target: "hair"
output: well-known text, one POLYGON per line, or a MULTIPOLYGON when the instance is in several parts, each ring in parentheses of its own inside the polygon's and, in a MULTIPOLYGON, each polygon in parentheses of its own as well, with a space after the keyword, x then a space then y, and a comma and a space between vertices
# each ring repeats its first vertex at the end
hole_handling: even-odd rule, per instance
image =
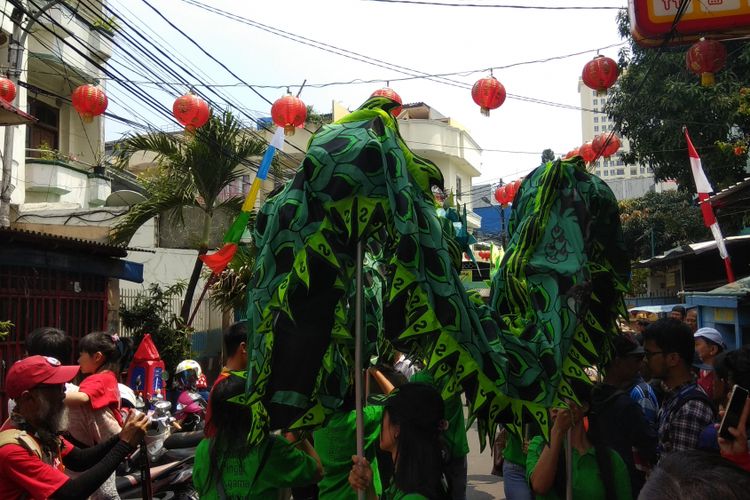
POLYGON ((104 361, 98 371, 111 370, 117 377, 120 372, 120 360, 122 356, 122 344, 118 337, 112 333, 100 331, 90 333, 82 338, 79 342, 79 351, 92 355, 100 351, 104 357, 104 361))
POLYGON ((714 368, 716 376, 722 380, 729 381, 746 389, 750 390, 750 346, 746 345, 737 350, 721 352, 716 358, 714 362, 714 368))
MULTIPOLYGON (((604 439, 601 437, 596 425, 590 425, 586 435, 594 448, 598 472, 604 488, 605 496, 605 500, 616 500, 618 497, 618 493, 614 488, 614 474, 612 460, 612 450, 604 444, 604 439)), ((558 461, 553 487, 559 498, 565 498, 566 494, 567 477, 565 453, 563 448, 560 454, 558 461)), ((592 387, 586 384, 574 384, 574 390, 581 404, 588 405, 587 415, 591 410, 592 406, 592 387)))
POLYGON ((681 317, 681 319, 684 319, 686 316, 686 310, 684 306, 676 305, 678 306, 674 306, 671 311, 680 313, 681 317))
POLYGON ((242 320, 234 323, 224 332, 223 340, 225 349, 225 354, 228 359, 234 356, 242 342, 247 342, 247 332, 246 321, 242 320))
MULTIPOLYGON (((434 408, 432 414, 422 413, 419 419, 415 419, 403 411, 403 405, 386 405, 385 409, 392 424, 399 425, 399 430, 393 479, 398 489, 407 493, 418 493, 432 499, 443 498, 442 478, 444 445, 441 438, 441 428, 440 423, 443 419, 444 413, 442 399, 434 387, 421 383, 409 383, 404 386, 423 386, 435 392, 436 397, 440 400, 440 409, 434 408)), ((425 412, 430 412, 429 405, 420 406, 420 411, 425 412)), ((409 402, 415 405, 419 403, 413 400, 409 402)))
POLYGON ((26 350, 29 356, 34 355, 39 355, 53 357, 65 364, 70 364, 72 356, 72 339, 63 331, 59 329, 51 327, 42 327, 34 330, 26 336, 25 345, 26 350))
POLYGON ((212 410, 211 424, 216 432, 210 440, 209 451, 210 466, 209 475, 209 484, 214 484, 221 480, 223 467, 228 458, 242 457, 247 451, 247 444, 243 437, 248 435, 252 427, 252 415, 249 407, 231 402, 228 400, 243 393, 245 389, 245 382, 241 377, 229 376, 219 382, 212 390, 210 394, 210 402, 212 410))
POLYGON ((639 500, 736 500, 747 498, 747 494, 750 489, 750 474, 715 453, 694 450, 671 453, 662 458, 643 487, 639 496, 639 500))
POLYGON ((691 366, 693 362, 695 350, 695 345, 694 338, 689 326, 679 320, 673 319, 661 319, 651 324, 645 329, 643 340, 655 342, 661 350, 667 353, 678 353, 687 367, 691 366))

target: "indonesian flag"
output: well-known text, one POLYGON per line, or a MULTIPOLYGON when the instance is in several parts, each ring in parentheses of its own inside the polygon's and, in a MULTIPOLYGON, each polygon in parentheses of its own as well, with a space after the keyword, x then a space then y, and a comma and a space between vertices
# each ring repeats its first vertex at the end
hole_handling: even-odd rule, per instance
POLYGON ((690 139, 687 128, 683 128, 687 143, 692 173, 696 186, 700 206, 703 216, 705 225, 710 229, 715 240, 721 257, 724 260, 728 281, 731 282, 735 281, 729 255, 724 242, 724 239, 714 214, 712 206, 707 200, 713 191, 713 189, 706 176, 702 168, 701 160, 690 139))

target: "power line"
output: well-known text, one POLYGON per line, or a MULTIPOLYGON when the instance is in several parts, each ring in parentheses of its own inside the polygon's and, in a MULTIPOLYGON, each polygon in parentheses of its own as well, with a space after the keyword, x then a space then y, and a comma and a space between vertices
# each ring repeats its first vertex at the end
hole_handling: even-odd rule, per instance
POLYGON ((467 7, 490 8, 526 10, 553 10, 557 11, 564 10, 622 10, 626 7, 606 6, 538 6, 518 5, 496 4, 453 3, 437 2, 433 2, 421 0, 364 0, 366 1, 384 3, 390 3, 407 4, 450 7, 467 7))

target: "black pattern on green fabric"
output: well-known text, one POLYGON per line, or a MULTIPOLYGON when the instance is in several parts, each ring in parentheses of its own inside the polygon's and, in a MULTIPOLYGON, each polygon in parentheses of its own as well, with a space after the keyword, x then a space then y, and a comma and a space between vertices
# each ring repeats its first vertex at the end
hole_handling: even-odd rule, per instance
POLYGON ((413 154, 405 144, 389 111, 397 103, 377 96, 337 123, 324 126, 310 140, 306 157, 294 177, 279 194, 268 200, 257 217, 255 238, 259 251, 248 293, 249 358, 246 396, 240 401, 252 407, 255 421, 251 442, 259 439, 268 428, 310 428, 322 424, 327 413, 339 407, 351 383, 356 243, 362 239, 366 249, 365 328, 368 353, 377 354, 384 339, 401 351, 415 353, 424 359, 446 398, 464 390, 484 437, 499 423, 514 430, 527 420, 547 432, 547 409, 569 396, 571 383, 583 377, 583 369, 608 351, 607 335, 612 334, 628 272, 614 197, 604 183, 584 171, 582 163, 557 161, 538 168, 521 185, 511 222, 514 232, 500 272, 494 277, 491 307, 464 290, 454 261, 456 245, 451 226, 438 218, 431 185, 443 186, 442 174, 434 164, 413 154))

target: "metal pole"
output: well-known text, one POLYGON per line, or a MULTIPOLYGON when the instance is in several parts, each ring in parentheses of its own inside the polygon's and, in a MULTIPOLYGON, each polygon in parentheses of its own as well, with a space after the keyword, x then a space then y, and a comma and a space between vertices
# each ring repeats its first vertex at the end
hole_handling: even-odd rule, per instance
POLYGON ((572 475, 572 445, 571 443, 572 429, 568 429, 567 434, 565 454, 566 452, 566 500, 573 500, 572 475))
MULTIPOLYGON (((356 440, 357 456, 364 457, 364 433, 363 410, 362 364, 362 345, 363 287, 363 244, 361 240, 357 242, 356 271, 355 322, 355 367, 354 371, 355 383, 356 417, 356 440)), ((365 491, 358 491, 358 499, 365 500, 365 491)))

